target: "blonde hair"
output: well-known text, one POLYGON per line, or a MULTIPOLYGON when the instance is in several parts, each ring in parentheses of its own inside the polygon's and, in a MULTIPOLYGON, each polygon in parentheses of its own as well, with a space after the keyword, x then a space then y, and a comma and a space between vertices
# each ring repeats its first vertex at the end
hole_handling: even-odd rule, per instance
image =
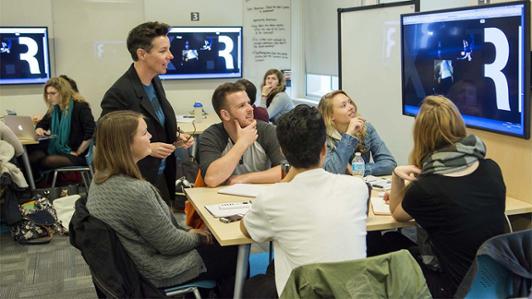
POLYGON ((104 182, 112 176, 120 174, 134 178, 143 179, 139 169, 134 159, 131 146, 139 125, 139 121, 143 118, 142 114, 131 111, 117 111, 104 115, 98 122, 96 133, 96 146, 94 151, 95 183, 100 184, 104 182))
POLYGON ((270 93, 267 98, 266 101, 266 107, 269 107, 274 97, 280 92, 282 92, 286 90, 286 84, 283 73, 277 69, 269 69, 265 74, 263 78, 263 81, 261 85, 261 91, 264 86, 265 86, 266 80, 268 76, 274 74, 277 78, 279 82, 277 86, 277 87, 270 91, 270 93))
POLYGON ((458 109, 452 101, 445 97, 440 95, 432 95, 424 98, 418 114, 416 118, 413 131, 414 147, 410 155, 410 162, 416 166, 421 168, 423 159, 435 151, 445 146, 453 144, 460 140, 466 136, 466 128, 462 117, 458 109))
MULTIPOLYGON (((318 108, 324 120, 327 130, 327 134, 330 138, 334 138, 335 135, 339 135, 338 131, 333 120, 334 107, 333 98, 338 95, 342 94, 346 96, 351 104, 355 107, 356 113, 356 117, 360 116, 356 103, 349 97, 345 91, 341 90, 334 90, 322 96, 319 103, 318 108)), ((363 152, 368 151, 364 143, 367 131, 364 125, 364 129, 359 132, 357 132, 356 136, 359 140, 356 151, 363 152)))
POLYGON ((60 96, 60 101, 58 105, 62 111, 68 109, 69 101, 71 98, 75 101, 79 102, 83 102, 84 98, 78 93, 73 90, 71 85, 66 79, 59 77, 51 77, 46 83, 44 87, 43 97, 45 102, 48 107, 47 113, 51 113, 53 105, 48 102, 47 97, 47 88, 52 87, 56 89, 60 96))

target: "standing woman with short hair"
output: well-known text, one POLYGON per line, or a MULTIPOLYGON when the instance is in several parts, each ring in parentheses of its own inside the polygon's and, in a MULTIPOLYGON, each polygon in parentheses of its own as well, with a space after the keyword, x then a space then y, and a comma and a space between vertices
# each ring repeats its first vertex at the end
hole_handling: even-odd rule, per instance
POLYGON ((91 142, 95 126, 94 119, 89 105, 80 94, 73 91, 68 81, 59 77, 53 77, 45 83, 43 96, 48 109, 44 117, 37 123, 35 131, 36 135, 41 137, 48 136, 52 137, 48 140, 48 145, 46 149, 41 148, 33 151, 30 155, 30 161, 41 170, 76 165, 87 165, 85 157, 91 142))
POLYGON ((269 118, 272 123, 276 124, 280 116, 294 108, 294 104, 292 100, 285 91, 286 89, 286 83, 283 74, 278 69, 270 69, 265 73, 261 87, 262 90, 261 95, 263 101, 265 101, 269 118))
POLYGON ((360 152, 365 162, 365 175, 389 175, 397 164, 394 158, 381 138, 374 127, 368 122, 360 116, 357 106, 353 100, 349 97, 345 91, 340 90, 336 90, 324 95, 321 99, 318 107, 324 119, 327 130, 327 154, 324 166, 325 170, 333 173, 342 174, 346 173, 351 174, 351 163, 355 156, 355 152, 360 152))
POLYGON ((429 96, 424 99, 414 124, 414 147, 410 156, 411 165, 397 166, 393 173, 389 204, 392 215, 397 221, 408 221, 412 219, 427 233, 428 241, 418 245, 424 258, 430 255, 434 258, 430 265, 426 265, 418 259, 433 297, 453 297, 457 288, 471 265, 477 251, 481 244, 488 239, 504 232, 505 220, 505 198, 506 190, 501 170, 495 161, 485 158, 486 150, 484 143, 475 135, 467 135, 464 122, 456 106, 448 99, 442 96, 429 96), (404 181, 410 182, 407 186, 404 181))

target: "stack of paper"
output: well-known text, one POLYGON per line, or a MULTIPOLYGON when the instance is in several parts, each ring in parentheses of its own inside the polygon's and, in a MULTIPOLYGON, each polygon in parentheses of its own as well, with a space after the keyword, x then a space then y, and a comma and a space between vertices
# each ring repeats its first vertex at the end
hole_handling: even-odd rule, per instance
POLYGON ((370 184, 372 187, 373 188, 388 190, 391 189, 391 180, 387 178, 375 177, 377 176, 367 175, 369 176, 364 177, 365 182, 370 184))

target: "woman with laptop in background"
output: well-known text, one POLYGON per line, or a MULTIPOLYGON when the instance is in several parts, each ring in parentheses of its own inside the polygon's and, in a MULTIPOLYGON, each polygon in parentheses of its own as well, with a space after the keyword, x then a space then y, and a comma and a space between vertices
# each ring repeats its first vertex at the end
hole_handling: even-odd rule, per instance
POLYGON ((89 105, 80 94, 74 91, 69 81, 61 77, 53 77, 45 84, 43 97, 48 109, 45 115, 36 125, 35 134, 39 137, 49 136, 50 138, 46 143, 39 144, 38 148, 31 151, 29 157, 33 167, 40 171, 67 166, 82 165, 87 165, 85 157, 91 142, 95 126, 94 119, 89 105))
POLYGON ((422 231, 418 230, 418 249, 420 253, 417 258, 434 298, 448 298, 453 297, 459 284, 470 267, 480 245, 489 238, 504 233, 505 221, 505 196, 506 190, 501 171, 496 162, 485 158, 486 150, 484 143, 476 136, 467 134, 464 122, 458 108, 448 99, 442 96, 428 96, 423 101, 415 121, 413 133, 414 145, 410 158, 412 165, 399 166, 393 171, 391 192, 388 197, 391 215, 398 221, 407 221, 414 219, 422 231))
POLYGON ((335 90, 324 95, 321 99, 318 107, 324 119, 327 130, 327 154, 324 167, 329 172, 340 174, 351 174, 351 164, 356 152, 360 152, 365 162, 365 176, 370 175, 378 176, 391 174, 397 163, 385 144, 380 137, 376 130, 371 124, 361 117, 358 111, 357 106, 347 93, 341 90, 335 90), (372 158, 373 162, 369 159, 372 158))

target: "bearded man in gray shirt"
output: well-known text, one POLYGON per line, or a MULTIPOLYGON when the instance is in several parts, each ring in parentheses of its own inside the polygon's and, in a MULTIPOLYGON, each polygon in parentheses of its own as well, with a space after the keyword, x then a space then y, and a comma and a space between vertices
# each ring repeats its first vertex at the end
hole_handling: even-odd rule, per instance
POLYGON ((199 151, 200 166, 206 186, 215 187, 223 184, 250 183, 273 183, 281 180, 281 164, 286 161, 281 151, 277 138, 274 126, 264 122, 255 120, 253 116, 253 108, 247 95, 244 86, 238 83, 224 83, 216 88, 212 97, 212 105, 222 122, 211 126, 201 134, 199 151))

